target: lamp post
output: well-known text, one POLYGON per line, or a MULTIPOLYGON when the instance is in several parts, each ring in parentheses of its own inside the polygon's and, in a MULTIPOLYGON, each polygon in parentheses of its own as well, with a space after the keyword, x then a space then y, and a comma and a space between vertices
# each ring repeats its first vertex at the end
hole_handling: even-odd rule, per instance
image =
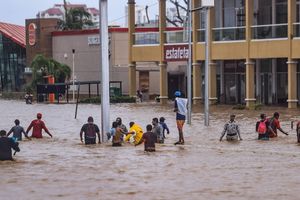
POLYGON ((109 130, 110 126, 109 121, 110 123, 110 102, 109 97, 110 99, 109 92, 109 53, 108 26, 108 19, 107 4, 108 6, 107 0, 99 0, 100 21, 99 31, 100 37, 100 62, 102 71, 101 76, 101 123, 102 141, 106 142, 107 140, 106 134, 109 130))
POLYGON ((72 49, 72 85, 73 89, 72 87, 73 95, 73 102, 75 102, 75 49, 72 49))

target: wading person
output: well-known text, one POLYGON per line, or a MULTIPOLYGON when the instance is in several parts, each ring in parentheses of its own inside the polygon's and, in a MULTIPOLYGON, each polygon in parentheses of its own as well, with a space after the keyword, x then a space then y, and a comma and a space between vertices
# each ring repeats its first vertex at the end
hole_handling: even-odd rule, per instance
POLYGON ((163 134, 164 140, 166 138, 165 136, 165 132, 166 130, 168 135, 170 132, 168 127, 166 123, 165 122, 165 118, 164 117, 160 117, 159 122, 163 129, 163 134))
POLYGON ((15 142, 13 138, 9 138, 6 136, 6 132, 5 130, 1 130, 0 133, 0 159, 1 161, 8 160, 13 160, 12 155, 12 150, 10 149, 14 149, 17 152, 21 151, 20 150, 18 146, 18 142, 15 142))
POLYGON ((178 142, 175 143, 175 145, 179 144, 183 145, 184 144, 183 127, 185 122, 187 110, 187 99, 183 98, 179 98, 181 97, 181 93, 180 91, 176 91, 175 94, 175 99, 174 112, 176 112, 176 122, 179 135, 179 139, 178 142))
POLYGON ((230 120, 224 125, 224 129, 221 135, 220 140, 221 142, 222 140, 226 133, 226 140, 229 141, 233 141, 242 140, 241 135, 240 137, 240 132, 239 127, 236 121, 235 120, 235 115, 231 114, 233 115, 230 115, 230 120))
POLYGON ((300 143, 300 122, 299 120, 296 126, 296 132, 297 138, 297 142, 300 143))
POLYGON ((153 124, 152 131, 152 132, 156 134, 157 136, 157 143, 164 143, 163 130, 162 126, 159 124, 158 119, 159 118, 153 118, 152 121, 152 126, 153 124))
POLYGON ((13 137, 18 141, 21 141, 22 139, 22 133, 24 134, 26 138, 30 140, 30 139, 26 133, 23 127, 21 125, 20 127, 20 122, 17 118, 14 122, 15 123, 15 127, 14 125, 7 134, 8 137, 11 133, 13 133, 13 137))
POLYGON ((142 138, 138 144, 136 144, 136 146, 144 142, 144 151, 149 152, 154 152, 155 150, 155 144, 157 139, 157 135, 151 131, 152 129, 151 123, 146 126, 146 130, 147 132, 143 134, 142 138))
POLYGON ((274 113, 272 118, 268 119, 269 126, 268 133, 270 138, 273 138, 278 136, 277 131, 277 129, 281 132, 286 135, 288 135, 288 133, 283 130, 280 125, 279 118, 279 114, 280 113, 276 112, 274 113))
POLYGON ((268 132, 269 124, 265 114, 261 114, 260 116, 261 120, 256 123, 256 131, 258 134, 258 140, 269 140, 269 136, 268 132))
POLYGON ((119 125, 118 124, 117 122, 113 122, 112 124, 112 128, 110 130, 109 135, 110 133, 109 138, 112 137, 112 146, 116 147, 117 146, 122 146, 122 140, 123 132, 121 128, 117 126, 119 125))
POLYGON ((93 117, 89 116, 87 122, 89 123, 84 124, 81 129, 80 134, 80 139, 82 143, 83 141, 83 132, 84 134, 84 140, 86 145, 91 144, 96 144, 96 133, 98 136, 98 143, 101 143, 100 136, 100 131, 97 125, 95 124, 94 123, 93 117))
POLYGON ((126 134, 125 141, 127 142, 131 142, 135 144, 138 144, 140 141, 143 135, 143 131, 141 127, 142 126, 140 126, 134 122, 130 122, 129 124, 130 128, 128 132, 126 133, 124 134, 126 134))
POLYGON ((118 127, 122 129, 123 132, 128 132, 126 125, 125 126, 122 122, 122 119, 119 117, 117 117, 116 120, 118 127))
POLYGON ((33 129, 31 137, 38 138, 42 138, 42 136, 43 138, 42 133, 43 128, 45 132, 52 138, 52 134, 50 133, 45 124, 41 119, 42 118, 42 114, 41 113, 37 113, 37 119, 33 120, 29 126, 26 131, 26 135, 28 135, 28 133, 31 129, 32 127, 33 129))

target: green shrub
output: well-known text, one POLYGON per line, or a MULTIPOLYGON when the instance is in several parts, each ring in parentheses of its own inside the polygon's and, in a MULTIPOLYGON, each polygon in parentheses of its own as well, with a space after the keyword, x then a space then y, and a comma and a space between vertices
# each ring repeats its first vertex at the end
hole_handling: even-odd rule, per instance
POLYGON ((234 106, 233 109, 240 110, 244 110, 246 107, 247 106, 240 104, 238 104, 234 106))
MULTIPOLYGON (((137 100, 133 97, 125 96, 114 96, 116 97, 111 97, 110 99, 110 103, 135 103, 136 101, 137 100)), ((80 100, 80 103, 84 103, 99 104, 101 103, 101 97, 91 97, 93 98, 88 98, 80 100)))

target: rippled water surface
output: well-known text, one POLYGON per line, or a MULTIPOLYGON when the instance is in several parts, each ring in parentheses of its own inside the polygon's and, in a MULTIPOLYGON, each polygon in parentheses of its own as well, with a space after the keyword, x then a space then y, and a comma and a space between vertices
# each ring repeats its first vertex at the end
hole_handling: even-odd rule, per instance
POLYGON ((290 121, 298 118, 299 110, 290 111, 285 108, 267 108, 263 111, 241 111, 232 110, 230 106, 219 106, 211 108, 212 114, 209 128, 203 127, 203 119, 202 108, 195 109, 192 119, 192 125, 185 125, 184 130, 186 146, 173 146, 178 137, 172 104, 162 106, 153 103, 129 104, 116 104, 111 106, 111 120, 121 116, 126 125, 133 120, 144 127, 151 122, 153 117, 165 117, 171 133, 167 137, 165 144, 157 145, 157 153, 143 153, 143 145, 135 147, 128 144, 118 148, 112 148, 109 143, 92 146, 81 145, 79 138, 80 129, 90 115, 94 116, 95 122, 100 125, 100 105, 79 105, 78 119, 74 119, 75 105, 48 105, 42 104, 26 105, 22 102, 0 100, 0 128, 8 131, 16 118, 20 119, 22 127, 26 128, 38 112, 43 112, 43 119, 54 138, 50 139, 45 133, 43 139, 28 141, 24 140, 20 144, 21 152, 15 156, 16 162, 6 161, 0 163, 0 200, 13 199, 124 199, 235 199, 299 199, 300 171, 300 147, 296 142, 296 136, 293 130, 288 137, 279 133, 279 137, 270 141, 257 141, 254 127, 260 112, 264 112, 269 115, 276 110, 281 113, 280 119, 283 129, 287 131, 291 130, 290 121), (227 120, 230 113, 235 113, 241 126, 243 141, 238 143, 218 142, 224 124, 227 120))

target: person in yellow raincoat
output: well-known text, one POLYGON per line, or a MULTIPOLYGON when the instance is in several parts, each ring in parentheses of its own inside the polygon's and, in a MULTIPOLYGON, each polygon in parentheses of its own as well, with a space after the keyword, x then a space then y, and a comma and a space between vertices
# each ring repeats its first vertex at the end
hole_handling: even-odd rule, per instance
POLYGON ((128 142, 133 142, 134 144, 138 144, 140 141, 143 135, 143 131, 140 125, 139 125, 134 122, 130 122, 129 124, 130 128, 128 132, 126 134, 125 140, 123 141, 128 142))

